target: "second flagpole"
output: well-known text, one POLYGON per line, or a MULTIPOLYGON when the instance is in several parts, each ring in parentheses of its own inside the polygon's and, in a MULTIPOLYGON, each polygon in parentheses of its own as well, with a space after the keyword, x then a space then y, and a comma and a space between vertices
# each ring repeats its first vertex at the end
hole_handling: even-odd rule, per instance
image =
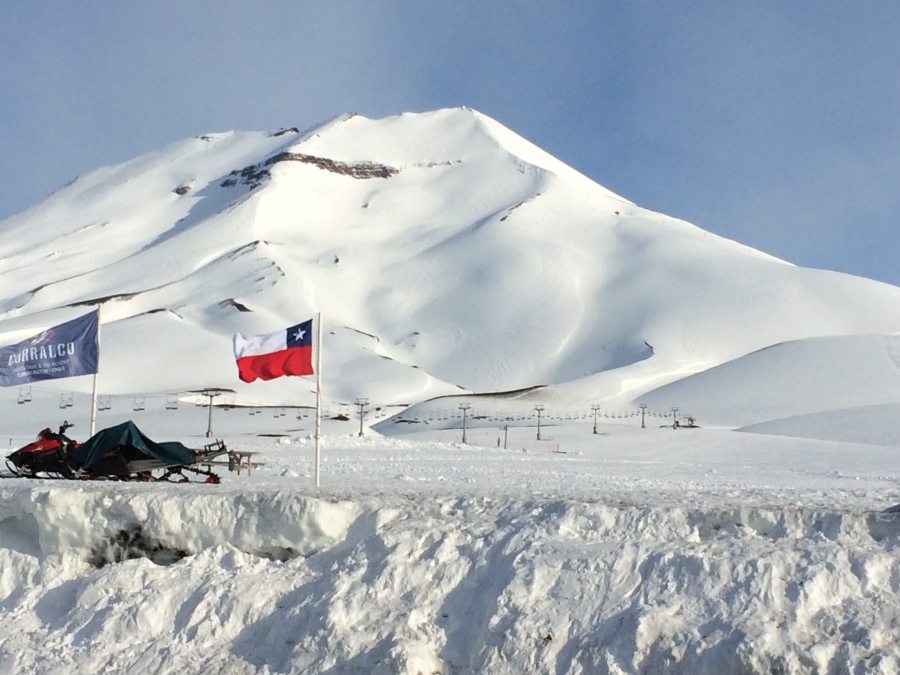
POLYGON ((97 307, 97 368, 93 378, 92 399, 90 425, 90 437, 94 437, 95 431, 97 414, 98 392, 99 371, 100 361, 100 337, 101 317, 102 303, 99 303, 97 307))
POLYGON ((321 394, 322 330, 321 314, 319 311, 316 315, 317 338, 316 353, 316 419, 315 442, 315 484, 316 488, 320 487, 320 448, 321 426, 321 394))

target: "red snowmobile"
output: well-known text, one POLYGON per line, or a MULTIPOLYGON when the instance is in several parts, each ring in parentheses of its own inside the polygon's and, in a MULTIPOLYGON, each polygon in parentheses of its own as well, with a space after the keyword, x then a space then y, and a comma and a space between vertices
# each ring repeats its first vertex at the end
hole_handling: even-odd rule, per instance
POLYGON ((40 472, 49 477, 72 478, 75 472, 69 461, 69 452, 80 444, 66 436, 66 431, 74 425, 65 420, 57 434, 48 427, 39 432, 37 440, 24 446, 7 457, 7 466, 15 475, 34 477, 40 472))

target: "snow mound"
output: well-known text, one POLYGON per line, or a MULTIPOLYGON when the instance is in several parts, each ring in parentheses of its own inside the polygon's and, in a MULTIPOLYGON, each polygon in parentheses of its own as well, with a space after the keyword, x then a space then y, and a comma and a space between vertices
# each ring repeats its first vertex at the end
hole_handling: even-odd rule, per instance
POLYGON ((330 501, 293 492, 220 494, 216 488, 118 489, 92 485, 81 488, 16 486, 2 488, 0 602, 20 629, 0 635, 0 661, 7 672, 49 673, 62 671, 251 672, 493 673, 552 672, 825 672, 875 668, 885 672, 900 667, 900 649, 894 636, 900 628, 900 566, 893 551, 900 545, 900 514, 740 506, 708 510, 553 499, 443 495, 427 499, 384 495, 330 501))
MULTIPOLYGON (((787 431, 791 422, 772 422, 805 416, 806 428, 814 438, 832 438, 829 431, 835 431, 854 414, 848 411, 869 406, 885 406, 900 403, 900 334, 878 334, 810 338, 775 345, 660 388, 642 396, 637 400, 653 408, 678 406, 683 414, 692 414, 704 423, 738 427, 756 431, 781 429, 787 431), (814 430, 818 424, 818 436, 814 430)), ((879 423, 875 427, 882 436, 888 427, 879 423)), ((852 424, 853 429, 861 432, 864 424, 852 424)), ((900 435, 892 435, 893 442, 900 440, 900 435)), ((845 435, 838 440, 854 440, 845 435)))

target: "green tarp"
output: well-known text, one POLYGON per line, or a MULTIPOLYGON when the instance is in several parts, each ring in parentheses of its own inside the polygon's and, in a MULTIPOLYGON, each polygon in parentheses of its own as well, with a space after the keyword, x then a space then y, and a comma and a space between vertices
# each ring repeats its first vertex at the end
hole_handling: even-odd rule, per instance
POLYGON ((144 435, 133 422, 129 421, 100 431, 78 447, 71 451, 70 456, 79 468, 89 469, 100 461, 106 454, 119 448, 132 448, 152 459, 157 459, 168 464, 190 464, 194 462, 194 453, 180 442, 170 442, 156 443, 144 435))

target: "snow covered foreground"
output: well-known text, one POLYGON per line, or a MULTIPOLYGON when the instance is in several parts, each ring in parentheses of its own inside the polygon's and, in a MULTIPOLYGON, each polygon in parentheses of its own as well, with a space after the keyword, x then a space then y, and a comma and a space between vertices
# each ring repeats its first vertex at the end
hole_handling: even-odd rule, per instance
POLYGON ((331 430, 323 445, 322 489, 312 486, 312 441, 305 437, 226 439, 230 445, 259 450, 267 464, 249 476, 228 474, 220 486, 0 481, 0 672, 7 673, 743 673, 896 673, 900 666, 900 526, 897 451, 891 448, 703 429, 672 429, 600 424, 598 435, 586 421, 544 429, 544 441, 535 441, 534 428, 510 428, 505 450, 502 429, 474 428, 462 446, 459 429, 424 432, 391 438, 331 430))

